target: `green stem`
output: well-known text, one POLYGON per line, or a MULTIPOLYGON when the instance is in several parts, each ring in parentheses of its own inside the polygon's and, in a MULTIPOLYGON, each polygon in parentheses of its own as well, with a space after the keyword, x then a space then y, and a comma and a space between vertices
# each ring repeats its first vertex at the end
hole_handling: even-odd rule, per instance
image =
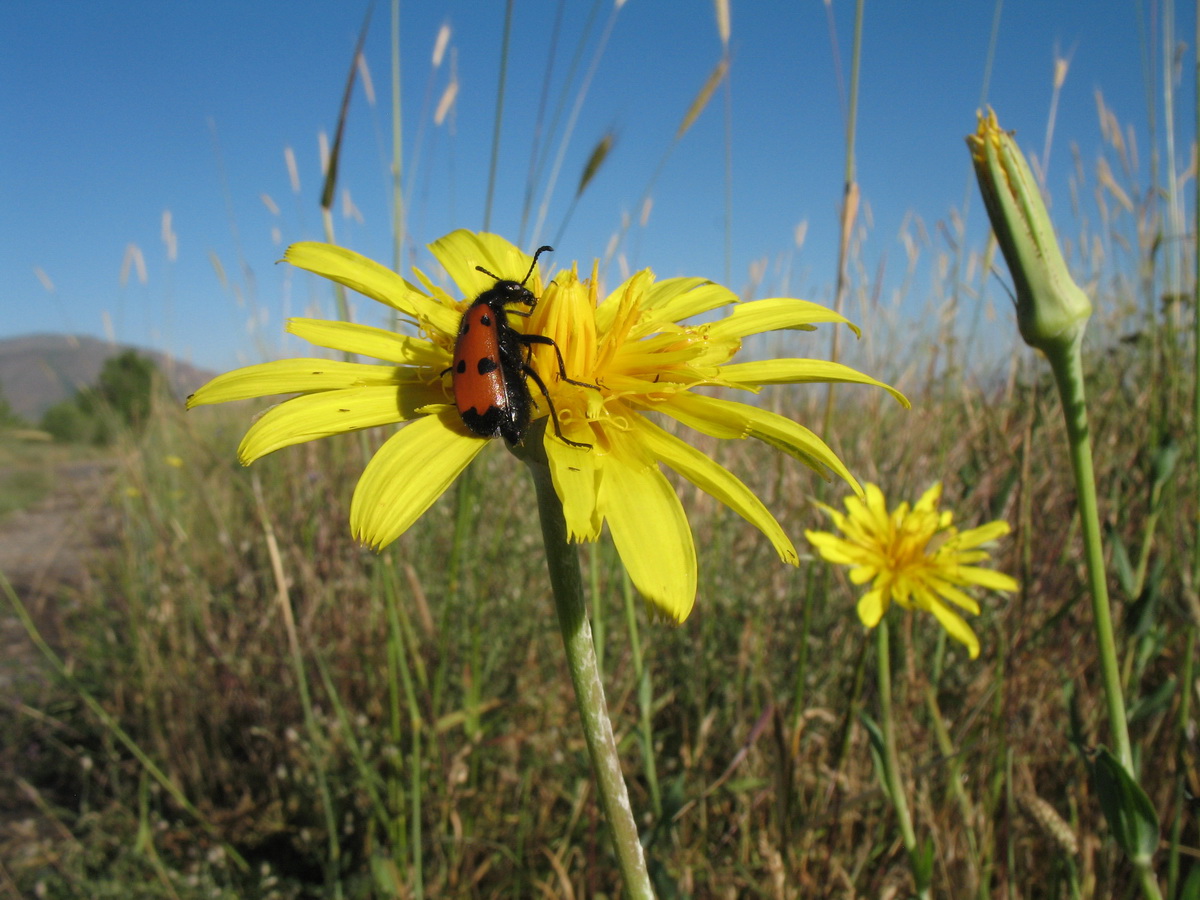
POLYGON ((584 601, 582 576, 576 548, 568 543, 566 525, 561 502, 556 494, 540 441, 531 437, 521 454, 531 473, 535 484, 549 572, 565 651, 600 799, 607 819, 628 896, 635 898, 654 898, 653 892, 621 768, 620 760, 608 713, 584 601))
MULTIPOLYGON (((1117 757, 1131 778, 1136 780, 1109 600, 1096 496, 1082 366, 1081 347, 1083 331, 1082 327, 1070 343, 1047 355, 1054 373, 1064 414, 1076 487, 1089 581, 1097 645, 1112 738, 1117 757)), ((1132 859, 1143 896, 1151 900, 1161 897, 1157 882, 1148 860, 1132 859)))
POLYGON ((1132 777, 1134 770, 1108 593, 1097 504, 1081 357, 1082 328, 1069 347, 1048 356, 1056 381, 1064 414, 1075 481, 1101 671, 1112 737, 1117 757, 1132 777))
POLYGON ((897 815, 903 841, 909 857, 918 896, 927 899, 930 895, 919 861, 920 852, 900 773, 898 752, 896 746, 892 708, 892 697, 890 671, 890 655, 888 626, 886 615, 876 628, 877 648, 877 683, 880 706, 880 724, 883 736, 884 752, 884 773, 890 798, 897 815))

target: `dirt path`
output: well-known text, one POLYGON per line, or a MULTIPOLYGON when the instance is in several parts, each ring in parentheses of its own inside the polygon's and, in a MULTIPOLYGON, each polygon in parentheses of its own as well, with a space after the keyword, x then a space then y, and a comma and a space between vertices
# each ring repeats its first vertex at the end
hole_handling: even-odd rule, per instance
MULTIPOLYGON (((108 500, 109 483, 115 464, 109 461, 66 462, 55 468, 53 486, 49 494, 36 504, 0 520, 0 570, 51 642, 57 617, 49 604, 85 587, 88 576, 86 561, 102 532, 100 514, 108 500)), ((7 598, 0 594, 0 692, 41 663, 25 631, 13 613, 7 598)))

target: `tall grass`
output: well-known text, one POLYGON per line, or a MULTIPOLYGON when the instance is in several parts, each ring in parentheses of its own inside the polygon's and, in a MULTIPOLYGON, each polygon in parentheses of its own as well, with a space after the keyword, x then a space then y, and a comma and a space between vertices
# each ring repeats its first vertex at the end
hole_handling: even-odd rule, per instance
MULTIPOLYGON (((241 471, 231 452, 252 408, 182 410, 162 397, 144 435, 121 435, 112 499, 118 517, 84 584, 58 600, 58 640, 45 651, 60 663, 0 706, 5 805, 16 811, 0 828, 0 887, 14 896, 510 897, 615 895, 621 887, 591 782, 556 632, 530 486, 500 446, 484 454, 456 504, 446 497, 382 555, 355 546, 345 525, 352 486, 383 434, 297 446, 241 471)), ((899 616, 891 631, 893 709, 914 820, 935 846, 936 896, 1117 896, 1129 890, 1131 874, 1106 834, 1084 753, 1105 735, 1063 436, 1045 366, 1015 349, 1003 370, 929 364, 930 350, 977 327, 962 298, 983 293, 991 253, 915 240, 910 266, 956 272, 924 300, 947 316, 922 335, 876 296, 857 241, 846 241, 846 300, 870 329, 849 360, 921 399, 912 413, 851 388, 839 388, 829 438, 858 475, 913 497, 939 477, 960 523, 1008 518, 1015 533, 995 558, 1023 584, 1019 596, 984 601, 982 657, 971 663, 924 620, 899 616)), ((682 628, 647 623, 609 543, 586 556, 606 693, 660 896, 885 896, 909 891, 908 862, 857 714, 874 695, 869 638, 853 614, 854 588, 816 562, 784 569, 762 537, 710 498, 680 483, 701 555, 699 604, 682 628)), ((1178 798, 1195 765, 1186 752, 1196 607, 1190 548, 1197 519, 1195 473, 1173 465, 1169 451, 1193 440, 1184 301, 1174 292, 1158 305, 1155 253, 1168 227, 1153 200, 1162 185, 1140 184, 1113 114, 1097 100, 1107 144, 1093 174, 1077 157, 1076 195, 1098 191, 1098 222, 1079 211, 1072 256, 1100 312, 1086 354, 1103 516, 1108 532, 1130 726, 1145 789, 1177 841, 1197 841, 1178 798)), ((696 443, 747 481, 793 536, 820 525, 809 500, 823 486, 764 447, 699 438, 696 443)), ((801 422, 820 422, 826 405, 821 391, 770 393, 762 402, 801 422)), ((824 337, 800 335, 781 353, 821 356, 824 337)), ((1171 234, 1187 270, 1193 245, 1171 234)))

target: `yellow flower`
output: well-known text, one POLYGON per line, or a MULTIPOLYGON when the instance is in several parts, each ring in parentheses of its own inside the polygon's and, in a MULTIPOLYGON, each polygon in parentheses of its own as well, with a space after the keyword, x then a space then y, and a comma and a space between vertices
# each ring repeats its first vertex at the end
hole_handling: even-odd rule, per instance
MULTIPOLYGON (((548 429, 529 432, 542 441, 572 541, 597 540, 605 521, 634 584, 652 606, 677 622, 686 618, 694 602, 697 580, 695 547, 682 504, 659 463, 700 487, 762 530, 785 562, 797 563, 796 550, 774 517, 741 481, 702 452, 651 421, 644 413, 659 412, 703 433, 720 438, 759 438, 827 476, 835 473, 859 489, 846 467, 818 437, 798 423, 763 408, 693 393, 695 386, 714 386, 755 391, 764 384, 823 381, 854 382, 882 386, 907 405, 899 392, 845 366, 816 360, 780 359, 729 364, 746 335, 782 329, 812 330, 816 322, 847 322, 839 314, 805 301, 781 298, 742 303, 728 290, 700 278, 674 278, 656 283, 650 271, 638 272, 599 303, 595 265, 587 282, 572 267, 545 287, 535 269, 526 285, 539 300, 530 317, 509 319, 520 332, 551 337, 562 354, 567 376, 581 385, 562 380, 554 346, 533 344, 529 359, 549 391, 564 437, 592 447, 569 446, 548 429), (730 306, 733 312, 710 323, 688 326, 679 321, 730 306)), ((364 470, 351 503, 351 529, 358 539, 376 548, 395 540, 436 500, 475 456, 492 442, 467 430, 455 408, 448 374, 461 317, 474 298, 495 284, 477 265, 502 278, 520 280, 531 267, 530 257, 496 235, 456 231, 429 246, 458 288, 458 299, 415 270, 418 287, 380 265, 346 249, 314 242, 290 246, 285 261, 340 283, 397 310, 420 330, 420 338, 352 323, 291 319, 287 330, 318 345, 384 360, 384 366, 306 358, 267 363, 220 375, 189 398, 189 406, 282 393, 301 394, 269 410, 248 430, 238 450, 243 465, 284 446, 347 431, 409 421, 383 444, 364 470)), ((531 385, 536 419, 547 416, 546 399, 531 385)))
POLYGON ((987 561, 989 553, 980 546, 1010 532, 1009 524, 1001 519, 961 533, 952 523, 952 512, 937 510, 943 486, 936 482, 911 509, 905 501, 888 514, 884 496, 877 486, 867 483, 865 500, 853 496, 844 500, 848 516, 820 503, 844 538, 827 532, 806 531, 806 536, 828 562, 851 566, 849 577, 853 585, 871 584, 871 589, 857 601, 858 618, 869 628, 878 625, 893 600, 902 607, 930 611, 952 637, 966 645, 973 660, 981 652, 978 639, 970 627, 953 609, 954 605, 978 616, 980 605, 959 586, 972 586, 1001 591, 1015 591, 1019 584, 1010 576, 971 564, 987 561))

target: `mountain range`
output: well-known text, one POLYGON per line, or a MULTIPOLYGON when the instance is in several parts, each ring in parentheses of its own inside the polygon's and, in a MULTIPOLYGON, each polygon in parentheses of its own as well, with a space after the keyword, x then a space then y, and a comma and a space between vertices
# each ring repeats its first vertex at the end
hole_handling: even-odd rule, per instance
POLYGON ((112 343, 92 337, 60 334, 35 334, 0 339, 0 389, 15 413, 35 425, 45 410, 57 403, 71 398, 80 389, 94 384, 106 359, 131 349, 152 360, 164 376, 172 392, 182 399, 212 377, 214 373, 177 360, 164 353, 139 347, 112 343))

